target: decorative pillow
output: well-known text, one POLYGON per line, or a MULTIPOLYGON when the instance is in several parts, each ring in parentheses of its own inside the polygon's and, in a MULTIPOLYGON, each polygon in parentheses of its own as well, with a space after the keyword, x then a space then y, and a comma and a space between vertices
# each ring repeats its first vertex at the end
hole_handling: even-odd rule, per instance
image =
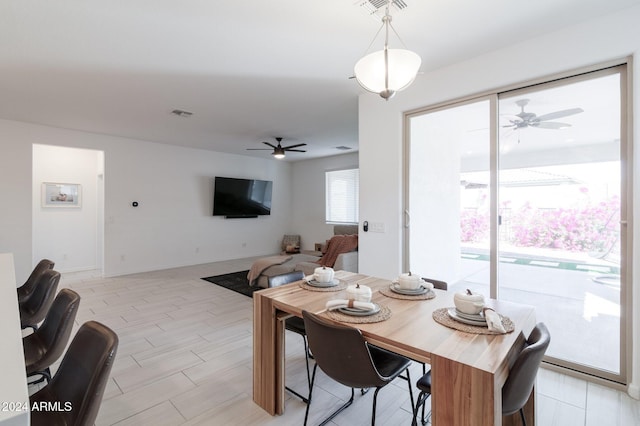
POLYGON ((300 248, 298 246, 292 245, 287 245, 285 249, 285 252, 289 254, 298 253, 300 252, 300 248))
POLYGON ((299 252, 301 236, 299 235, 284 235, 282 242, 282 250, 286 252, 287 253, 295 253, 299 252), (289 246, 292 246, 296 251, 289 251, 289 246))

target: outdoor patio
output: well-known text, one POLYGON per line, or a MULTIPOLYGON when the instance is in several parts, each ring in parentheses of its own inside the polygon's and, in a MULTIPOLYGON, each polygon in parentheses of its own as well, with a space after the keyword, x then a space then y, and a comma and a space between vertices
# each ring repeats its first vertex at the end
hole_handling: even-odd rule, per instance
MULTIPOLYGON (((544 256, 527 254, 524 249, 519 251, 501 252, 499 267, 500 299, 536 306, 537 320, 545 322, 552 334, 552 340, 547 355, 555 358, 566 359, 581 364, 617 373, 620 369, 620 335, 619 331, 620 317, 620 287, 616 277, 620 268, 614 262, 592 258, 578 253, 558 252, 554 258, 551 250, 544 256)), ((464 248, 461 263, 461 279, 450 287, 452 291, 461 291, 467 288, 489 295, 489 267, 488 252, 478 249, 464 248)))

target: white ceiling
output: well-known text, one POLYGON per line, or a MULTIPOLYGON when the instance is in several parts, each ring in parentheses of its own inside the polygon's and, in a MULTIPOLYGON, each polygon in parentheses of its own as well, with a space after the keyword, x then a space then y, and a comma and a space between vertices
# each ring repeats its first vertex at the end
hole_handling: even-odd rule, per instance
MULTIPOLYGON (((307 143, 307 154, 289 153, 286 158, 291 161, 342 153, 334 148, 343 145, 357 150, 357 95, 363 91, 351 77, 354 63, 364 54, 380 24, 358 6, 363 0, 247 0, 225 1, 199 0, 3 0, 0 4, 0 114, 2 118, 245 155, 268 157, 269 151, 245 151, 281 135, 284 145, 307 143), (170 113, 175 108, 194 112, 191 118, 179 118, 170 113)), ((554 30, 636 4, 639 0, 405 0, 409 7, 394 15, 394 25, 407 47, 421 55, 425 72, 554 30)))

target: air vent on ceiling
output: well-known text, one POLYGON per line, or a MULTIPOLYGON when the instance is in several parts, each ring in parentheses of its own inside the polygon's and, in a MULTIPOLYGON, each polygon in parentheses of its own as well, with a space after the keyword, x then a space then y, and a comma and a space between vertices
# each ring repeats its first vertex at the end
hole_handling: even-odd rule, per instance
POLYGON ((194 114, 193 113, 188 111, 178 109, 174 109, 171 113, 179 117, 185 118, 190 117, 194 114))
MULTIPOLYGON (((354 4, 363 9, 368 15, 372 15, 380 13, 384 15, 384 10, 389 0, 357 0, 354 4)), ((404 0, 391 0, 390 5, 393 10, 398 11, 405 9, 408 6, 404 0)))
POLYGON ((344 150, 349 150, 353 149, 351 147, 343 146, 339 146, 335 147, 337 150, 341 150, 346 151, 344 150))

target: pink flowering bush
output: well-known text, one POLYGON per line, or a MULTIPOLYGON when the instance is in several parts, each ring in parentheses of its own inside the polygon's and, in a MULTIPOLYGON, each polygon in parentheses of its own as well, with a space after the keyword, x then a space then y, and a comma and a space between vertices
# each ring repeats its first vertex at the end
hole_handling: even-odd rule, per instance
POLYGON ((475 209, 470 209, 461 211, 461 242, 479 242, 488 238, 489 234, 489 216, 485 213, 479 212, 475 209))
POLYGON ((537 209, 527 203, 512 214, 509 223, 511 230, 510 242, 518 246, 562 249, 574 252, 607 251, 616 243, 619 235, 618 226, 619 222, 620 202, 619 197, 612 197, 607 200, 595 204, 589 203, 580 207, 552 209, 547 210, 537 209))
MULTIPOLYGON (((560 249, 575 252, 608 252, 616 242, 619 236, 620 204, 620 198, 615 196, 604 201, 596 203, 589 202, 582 206, 570 208, 546 209, 540 209, 533 207, 528 203, 508 214, 510 210, 506 203, 502 207, 501 213, 506 220, 501 226, 508 227, 506 239, 512 244, 516 246, 560 249)), ((486 241, 489 236, 489 216, 484 212, 473 209, 469 209, 461 211, 461 242, 477 242, 486 241)))

